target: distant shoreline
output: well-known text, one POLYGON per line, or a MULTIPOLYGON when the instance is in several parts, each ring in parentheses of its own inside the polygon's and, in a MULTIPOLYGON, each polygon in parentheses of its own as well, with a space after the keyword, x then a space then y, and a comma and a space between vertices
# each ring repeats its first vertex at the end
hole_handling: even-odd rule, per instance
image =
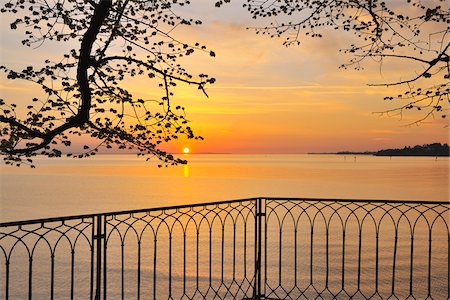
POLYGON ((307 153, 310 154, 323 154, 346 155, 360 155, 383 156, 402 156, 415 157, 419 156, 426 157, 450 157, 450 150, 448 144, 432 143, 434 144, 418 145, 412 147, 408 146, 398 149, 387 149, 376 151, 352 152, 354 151, 343 151, 328 153, 307 153))
POLYGON ((450 155, 434 154, 379 154, 375 152, 371 153, 367 152, 329 152, 325 153, 306 153, 309 155, 356 155, 377 156, 394 156, 413 157, 450 157, 450 155))

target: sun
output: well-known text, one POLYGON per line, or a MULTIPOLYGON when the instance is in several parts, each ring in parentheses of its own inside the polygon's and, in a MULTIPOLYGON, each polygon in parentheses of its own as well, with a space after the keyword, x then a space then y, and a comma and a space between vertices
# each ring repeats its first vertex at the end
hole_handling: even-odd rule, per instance
POLYGON ((188 154, 190 151, 191 150, 187 147, 185 147, 184 149, 183 147, 183 152, 184 154, 188 154))

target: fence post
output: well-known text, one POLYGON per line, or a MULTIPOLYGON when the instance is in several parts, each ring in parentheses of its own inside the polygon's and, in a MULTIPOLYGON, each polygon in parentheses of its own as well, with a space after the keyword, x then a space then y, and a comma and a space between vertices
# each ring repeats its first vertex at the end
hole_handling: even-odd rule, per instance
POLYGON ((101 292, 101 285, 102 263, 102 241, 105 237, 105 234, 102 229, 103 228, 102 223, 103 215, 97 215, 94 219, 94 225, 96 228, 96 233, 94 229, 93 242, 96 241, 96 248, 94 248, 94 255, 96 258, 96 265, 95 270, 96 274, 95 293, 94 300, 100 300, 101 292))
POLYGON ((253 295, 253 299, 264 299, 265 295, 261 292, 262 288, 261 271, 262 273, 262 246, 263 248, 262 239, 262 226, 265 225, 265 208, 263 207, 263 203, 264 199, 258 198, 255 203, 255 282, 253 295))

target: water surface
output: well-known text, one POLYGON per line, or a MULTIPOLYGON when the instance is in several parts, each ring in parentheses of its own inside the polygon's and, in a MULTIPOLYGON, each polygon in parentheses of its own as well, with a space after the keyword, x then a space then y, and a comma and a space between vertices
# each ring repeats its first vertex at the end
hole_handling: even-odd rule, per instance
POLYGON ((429 157, 390 157, 326 155, 185 155, 190 164, 158 169, 156 161, 145 162, 145 160, 134 155, 101 155, 83 160, 70 158, 53 159, 41 158, 36 159, 37 168, 1 166, 0 195, 0 221, 7 221, 124 210, 166 206, 263 196, 284 197, 309 197, 328 198, 420 200, 449 200, 449 159, 429 157))

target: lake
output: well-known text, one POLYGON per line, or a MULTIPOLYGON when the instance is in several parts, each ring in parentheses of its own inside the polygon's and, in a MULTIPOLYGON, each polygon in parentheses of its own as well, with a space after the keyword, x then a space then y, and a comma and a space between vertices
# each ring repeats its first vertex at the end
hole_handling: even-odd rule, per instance
POLYGON ((158 169, 156 160, 148 162, 133 155, 100 155, 86 159, 62 158, 58 159, 36 158, 37 168, 1 166, 0 197, 0 218, 2 222, 8 221, 157 207, 264 196, 283 197, 298 197, 348 199, 445 200, 449 200, 449 157, 381 157, 358 155, 265 155, 191 154, 183 156, 190 164, 158 169))
MULTIPOLYGON (((380 157, 357 155, 185 155, 190 164, 158 169, 156 161, 147 162, 132 155, 103 155, 83 160, 67 158, 57 159, 37 158, 36 169, 1 166, 1 222, 7 221, 190 204, 253 197, 297 197, 342 199, 449 200, 449 159, 429 157, 380 157)), ((390 297, 395 277, 395 295, 406 299, 412 289, 415 297, 425 299, 429 289, 434 299, 444 299, 448 291, 448 207, 404 204, 321 201, 266 201, 263 256, 266 294, 317 297, 318 292, 325 300, 339 294, 339 299, 378 293, 382 299, 390 297)), ((254 205, 250 200, 229 204, 200 206, 194 209, 151 211, 136 213, 123 213, 107 217, 105 249, 108 299, 136 299, 137 293, 146 299, 180 299, 189 295, 190 299, 214 298, 216 292, 224 300, 230 290, 242 295, 251 293, 255 261, 254 205)), ((0 299, 6 289, 5 272, 6 256, 9 264, 9 293, 14 299, 27 298, 30 277, 34 299, 49 299, 52 281, 57 299, 70 299, 70 287, 74 286, 75 299, 88 299, 91 274, 92 219, 65 221, 5 228, 0 244, 8 254, 0 257, 0 299), (54 275, 50 266, 54 261, 54 275), (33 249, 31 261, 28 253, 33 249)))

